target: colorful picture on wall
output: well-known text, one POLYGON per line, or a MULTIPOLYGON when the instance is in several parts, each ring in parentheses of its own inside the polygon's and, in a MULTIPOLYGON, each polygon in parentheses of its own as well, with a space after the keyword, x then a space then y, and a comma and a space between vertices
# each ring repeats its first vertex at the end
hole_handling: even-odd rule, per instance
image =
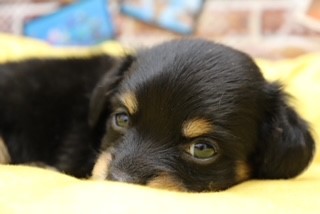
POLYGON ((154 25, 177 33, 184 34, 192 34, 194 31, 197 19, 202 9, 204 0, 164 0, 160 1, 152 0, 122 0, 120 8, 122 13, 129 16, 146 23, 154 25))
POLYGON ((311 0, 310 3, 303 20, 305 25, 312 29, 318 31, 316 32, 320 32, 320 0, 311 0))
POLYGON ((114 37, 114 31, 115 33, 110 14, 107 9, 108 1, 104 0, 82 0, 65 7, 53 14, 35 19, 26 24, 24 28, 24 35, 44 40, 51 44, 60 46, 69 45, 93 45, 114 37))

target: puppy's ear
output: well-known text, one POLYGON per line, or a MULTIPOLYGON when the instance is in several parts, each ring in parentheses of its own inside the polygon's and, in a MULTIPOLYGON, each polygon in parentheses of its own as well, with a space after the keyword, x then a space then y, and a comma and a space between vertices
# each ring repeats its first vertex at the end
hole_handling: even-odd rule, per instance
POLYGON ((119 84, 128 70, 135 58, 131 55, 128 55, 119 61, 111 70, 107 72, 95 88, 91 96, 89 110, 89 124, 91 127, 95 127, 99 121, 102 115, 106 115, 106 114, 110 113, 110 107, 109 102, 111 97, 117 90, 119 84))
POLYGON ((287 96, 281 92, 281 87, 277 84, 269 84, 266 88, 267 99, 266 114, 261 129, 259 142, 258 143, 256 152, 253 157, 254 174, 256 178, 274 179, 285 178, 290 178, 298 175, 307 167, 313 156, 315 144, 307 124, 295 111, 295 110, 287 105, 287 96))

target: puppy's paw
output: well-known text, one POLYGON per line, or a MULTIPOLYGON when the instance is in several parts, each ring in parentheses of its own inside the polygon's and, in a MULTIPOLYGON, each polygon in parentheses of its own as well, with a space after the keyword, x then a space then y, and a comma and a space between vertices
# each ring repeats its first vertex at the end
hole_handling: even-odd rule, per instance
POLYGON ((11 162, 11 158, 8 151, 4 141, 0 136, 0 164, 9 164, 11 162))

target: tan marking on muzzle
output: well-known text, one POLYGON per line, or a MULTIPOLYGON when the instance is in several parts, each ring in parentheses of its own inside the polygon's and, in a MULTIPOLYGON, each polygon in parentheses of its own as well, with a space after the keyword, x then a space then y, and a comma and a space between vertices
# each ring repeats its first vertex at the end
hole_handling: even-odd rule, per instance
POLYGON ((97 180, 105 180, 108 174, 109 166, 112 159, 112 157, 110 153, 108 152, 102 152, 99 156, 96 162, 92 171, 92 175, 90 179, 97 180))
POLYGON ((246 180, 250 178, 250 175, 251 171, 249 166, 246 162, 242 161, 237 161, 236 166, 236 181, 241 182, 246 180))
POLYGON ((0 164, 9 164, 11 162, 11 158, 5 143, 3 139, 0 136, 0 164))
POLYGON ((196 118, 197 119, 192 119, 184 122, 182 126, 182 132, 185 137, 189 138, 193 138, 205 135, 213 132, 213 125, 208 121, 206 119, 196 118))
POLYGON ((162 174, 154 178, 150 181, 146 185, 153 188, 164 189, 173 191, 177 191, 186 192, 187 190, 183 183, 173 176, 169 174, 165 173, 162 174))
POLYGON ((131 115, 137 112, 138 110, 138 104, 136 96, 135 97, 134 93, 130 92, 126 92, 124 93, 119 96, 120 100, 125 106, 128 110, 131 115))

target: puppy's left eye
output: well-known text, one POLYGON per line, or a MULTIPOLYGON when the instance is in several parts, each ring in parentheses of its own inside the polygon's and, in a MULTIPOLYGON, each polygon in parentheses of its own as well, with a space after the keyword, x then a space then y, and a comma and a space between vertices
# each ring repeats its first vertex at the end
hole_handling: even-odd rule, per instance
POLYGON ((212 141, 204 139, 197 139, 190 145, 188 153, 189 152, 194 158, 199 159, 209 159, 213 157, 217 154, 217 150, 215 145, 212 141))
POLYGON ((120 128, 128 128, 130 122, 130 118, 128 114, 124 112, 119 112, 114 115, 114 122, 115 126, 119 127, 120 128))

